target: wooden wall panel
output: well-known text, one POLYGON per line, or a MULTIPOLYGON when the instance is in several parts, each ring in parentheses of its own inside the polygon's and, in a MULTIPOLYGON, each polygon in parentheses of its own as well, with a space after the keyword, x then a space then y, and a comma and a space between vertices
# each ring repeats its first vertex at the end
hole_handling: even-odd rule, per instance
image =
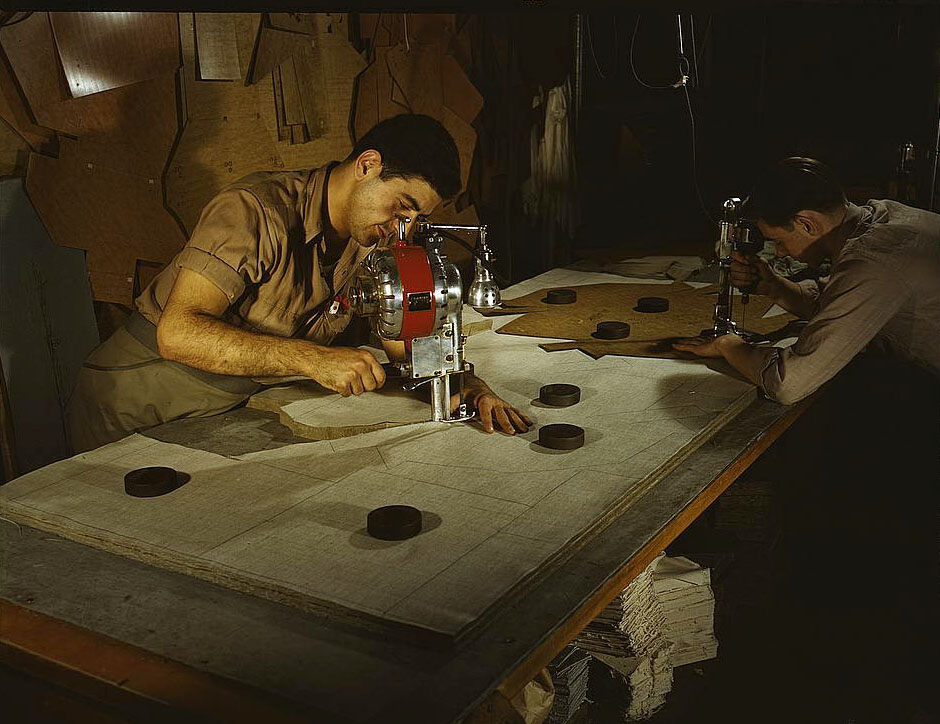
POLYGON ((158 263, 167 263, 186 241, 179 225, 164 207, 160 181, 87 162, 82 158, 81 141, 61 138, 58 160, 32 153, 27 172, 27 192, 53 240, 59 245, 82 248, 88 250, 87 261, 94 299, 128 305, 132 303, 137 259, 158 263))
POLYGON ((0 43, 31 110, 35 113, 45 105, 65 100, 69 97, 66 81, 62 71, 48 13, 36 12, 25 20, 0 30, 0 43))
POLYGON ((38 110, 38 119, 42 125, 80 139, 77 153, 86 160, 139 175, 160 179, 167 165, 170 152, 180 128, 176 99, 176 78, 173 73, 158 78, 71 100, 49 104, 38 110))
POLYGON ((0 176, 24 176, 30 148, 24 139, 6 122, 0 119, 0 176))
POLYGON ((409 49, 403 45, 375 48, 375 61, 360 75, 359 92, 354 124, 356 138, 361 138, 376 122, 403 112, 423 113, 438 119, 455 139, 460 155, 462 188, 466 188, 476 143, 476 133, 471 124, 482 107, 482 97, 466 76, 456 59, 447 54, 444 45, 414 45, 409 49), (446 104, 448 99, 454 106, 446 104))
POLYGON ((197 78, 194 22, 193 13, 181 13, 179 17, 180 37, 183 61, 183 91, 186 97, 187 121, 169 166, 166 179, 166 202, 191 233, 205 204, 226 185, 251 172, 285 168, 262 118, 261 108, 273 115, 274 111, 273 97, 268 93, 263 104, 259 99, 259 92, 270 91, 270 86, 246 86, 239 82, 201 81, 197 78))
POLYGON ((199 78, 203 80, 238 80, 243 78, 240 67, 238 41, 234 15, 230 13, 195 13, 195 27, 197 43, 198 67, 199 78))
POLYGON ((179 67, 179 46, 176 13, 92 12, 55 12, 49 14, 70 95, 75 98, 172 73, 179 67))

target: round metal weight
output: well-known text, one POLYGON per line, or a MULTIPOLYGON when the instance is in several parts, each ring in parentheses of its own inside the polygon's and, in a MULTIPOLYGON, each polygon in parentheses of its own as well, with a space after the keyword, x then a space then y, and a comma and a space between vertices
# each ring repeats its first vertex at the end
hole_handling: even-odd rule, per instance
POLYGON ((367 530, 370 536, 383 540, 402 540, 410 538, 421 532, 422 526, 422 516, 419 509, 407 505, 390 505, 374 509, 367 515, 367 530))
POLYGON ((559 407, 564 407, 574 405, 580 401, 581 392, 580 388, 574 385, 560 383, 541 386, 539 394, 539 401, 547 405, 559 407))
POLYGON ((569 304, 575 302, 577 298, 577 294, 575 290, 569 289, 553 289, 547 291, 546 295, 543 299, 543 301, 549 304, 569 304))
POLYGON ((180 477, 174 468, 160 466, 139 468, 131 471, 124 476, 125 493, 135 497, 156 497, 173 491, 181 486, 180 477))
POLYGON ((539 444, 548 448, 560 450, 571 450, 579 448, 584 445, 584 428, 569 424, 560 423, 545 425, 539 429, 539 444))
POLYGON ((669 309, 669 299, 660 297, 642 297, 638 299, 635 311, 646 313, 653 313, 664 312, 669 309))
POLYGON ((623 339, 629 336, 631 329, 629 323, 618 321, 604 321, 598 323, 595 331, 591 335, 597 339, 612 340, 623 339))

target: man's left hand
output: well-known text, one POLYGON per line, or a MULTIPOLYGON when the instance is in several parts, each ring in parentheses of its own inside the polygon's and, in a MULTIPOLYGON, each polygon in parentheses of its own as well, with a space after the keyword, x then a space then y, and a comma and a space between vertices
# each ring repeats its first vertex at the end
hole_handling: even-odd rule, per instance
POLYGON ((724 356, 721 350, 722 346, 727 344, 727 338, 737 336, 732 334, 726 334, 716 338, 704 337, 685 338, 677 340, 672 345, 675 350, 682 352, 688 352, 698 357, 705 358, 721 358, 724 356))
POLYGON ((492 433, 494 429, 494 422, 498 425, 501 431, 512 436, 517 432, 526 432, 533 423, 526 415, 492 392, 483 392, 476 396, 474 403, 481 423, 486 433, 492 433))

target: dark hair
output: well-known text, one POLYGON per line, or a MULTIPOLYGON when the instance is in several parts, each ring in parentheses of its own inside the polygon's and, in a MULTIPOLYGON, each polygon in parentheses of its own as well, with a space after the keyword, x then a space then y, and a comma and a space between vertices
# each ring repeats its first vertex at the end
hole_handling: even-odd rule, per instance
POLYGON ((384 120, 375 125, 357 141, 347 160, 353 159, 366 150, 376 150, 382 155, 383 167, 380 178, 385 179, 397 177, 410 178, 418 177, 426 181, 444 201, 453 197, 461 190, 459 153, 453 138, 440 122, 429 116, 418 114, 402 114, 384 120))
POLYGON ((750 217, 763 220, 772 226, 789 227, 795 215, 802 210, 813 210, 826 213, 834 211, 846 203, 845 191, 830 167, 815 159, 804 157, 788 157, 774 164, 763 173, 746 201, 745 212, 750 217))

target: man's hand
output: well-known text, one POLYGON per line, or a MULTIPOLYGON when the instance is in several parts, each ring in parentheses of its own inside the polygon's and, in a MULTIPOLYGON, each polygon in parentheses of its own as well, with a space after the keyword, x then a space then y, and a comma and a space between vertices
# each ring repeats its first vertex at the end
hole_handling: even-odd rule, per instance
POLYGON ((702 358, 721 358, 725 356, 721 350, 728 345, 734 343, 734 340, 744 342, 741 338, 733 334, 726 334, 719 337, 701 337, 687 338, 676 340, 673 344, 673 348, 678 351, 691 353, 702 358))
MULTIPOLYGON (((487 433, 492 433, 494 429, 494 421, 505 434, 513 435, 517 432, 526 432, 533 422, 523 413, 495 394, 484 381, 475 376, 467 375, 465 382, 465 400, 476 409, 482 426, 487 433)), ((458 399, 456 395, 452 399, 452 406, 458 404, 458 399)))
POLYGON ((532 422, 526 415, 490 391, 478 394, 474 399, 473 403, 477 410, 482 426, 487 433, 492 433, 494 429, 494 420, 503 433, 513 435, 517 432, 526 432, 532 422))
POLYGON ((366 391, 372 391, 383 386, 386 378, 385 372, 378 360, 368 350, 345 347, 331 347, 316 345, 305 374, 323 386, 335 391, 345 397, 351 395, 359 395, 366 391))
POLYGON ((773 297, 778 293, 782 278, 775 272, 765 260, 755 255, 746 256, 733 251, 731 267, 731 281, 733 286, 742 290, 746 289, 751 293, 773 297))

